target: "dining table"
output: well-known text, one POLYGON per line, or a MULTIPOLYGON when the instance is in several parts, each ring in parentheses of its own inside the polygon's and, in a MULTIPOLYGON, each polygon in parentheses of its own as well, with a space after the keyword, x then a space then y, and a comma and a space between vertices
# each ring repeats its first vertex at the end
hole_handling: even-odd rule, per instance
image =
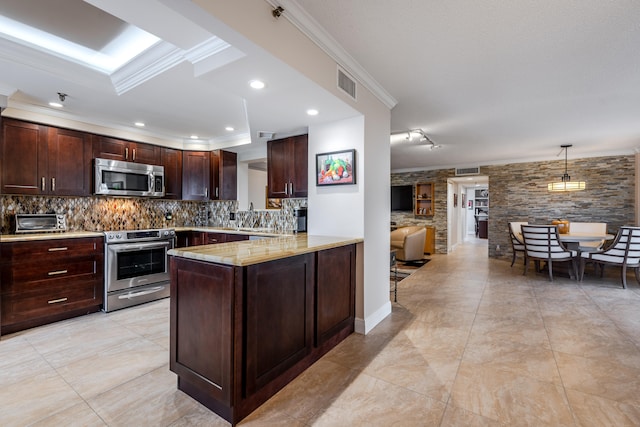
MULTIPOLYGON (((591 242, 598 242, 611 240, 615 237, 613 234, 583 233, 573 233, 569 232, 569 233, 558 234, 559 240, 564 244, 567 249, 572 250, 579 250, 580 243, 591 242)), ((523 238, 521 233, 516 233, 516 237, 522 242, 524 242, 523 238)))

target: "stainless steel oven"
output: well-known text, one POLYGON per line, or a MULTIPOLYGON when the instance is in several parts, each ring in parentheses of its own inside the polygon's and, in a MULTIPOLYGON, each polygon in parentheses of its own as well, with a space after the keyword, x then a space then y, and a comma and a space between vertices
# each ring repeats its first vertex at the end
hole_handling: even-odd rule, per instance
POLYGON ((171 229, 155 229, 153 230, 118 231, 105 232, 105 288, 104 311, 107 312, 151 301, 169 296, 169 259, 167 252, 175 246, 175 231, 171 229))

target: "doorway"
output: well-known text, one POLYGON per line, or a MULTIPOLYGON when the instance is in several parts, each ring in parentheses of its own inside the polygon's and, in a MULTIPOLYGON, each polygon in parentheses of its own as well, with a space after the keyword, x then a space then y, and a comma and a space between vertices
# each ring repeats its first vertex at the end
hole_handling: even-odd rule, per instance
MULTIPOLYGON (((479 226, 486 227, 489 219, 489 177, 481 175, 472 176, 449 178, 447 182, 447 252, 453 251, 458 244, 478 237, 479 226)), ((481 240, 488 242, 486 238, 481 240)))

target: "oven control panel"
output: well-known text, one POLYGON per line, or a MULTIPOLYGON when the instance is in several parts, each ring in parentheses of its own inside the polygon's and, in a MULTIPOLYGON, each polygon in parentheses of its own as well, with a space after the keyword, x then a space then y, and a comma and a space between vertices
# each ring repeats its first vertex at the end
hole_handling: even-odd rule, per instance
POLYGON ((175 239, 175 229, 149 229, 147 230, 131 230, 109 231, 105 231, 105 240, 107 244, 114 243, 125 242, 145 241, 175 239))

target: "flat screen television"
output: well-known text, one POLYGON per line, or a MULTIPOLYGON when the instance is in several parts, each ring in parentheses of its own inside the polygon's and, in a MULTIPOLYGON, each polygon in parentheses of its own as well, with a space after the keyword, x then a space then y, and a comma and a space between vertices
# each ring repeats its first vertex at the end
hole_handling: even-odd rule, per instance
POLYGON ((413 208, 413 185, 402 185, 398 186, 391 186, 391 211, 411 211, 413 208))

